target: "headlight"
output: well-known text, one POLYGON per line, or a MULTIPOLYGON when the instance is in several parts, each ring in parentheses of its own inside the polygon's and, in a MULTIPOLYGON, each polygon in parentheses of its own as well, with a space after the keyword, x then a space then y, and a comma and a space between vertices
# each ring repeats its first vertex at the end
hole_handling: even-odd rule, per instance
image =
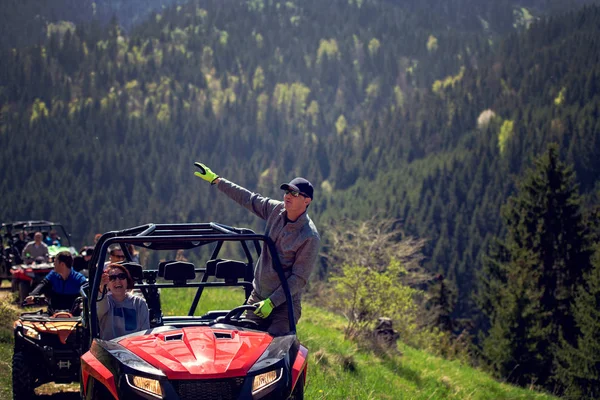
POLYGON ((257 393, 278 381, 282 374, 282 369, 274 370, 263 373, 254 377, 252 388, 252 393, 253 395, 257 393))
POLYGON ((162 399, 163 392, 159 381, 155 379, 148 378, 137 376, 130 375, 126 375, 127 381, 129 385, 136 389, 154 396, 162 399))
POLYGON ((34 329, 24 326, 23 327, 23 332, 25 336, 36 340, 40 340, 40 334, 34 329))

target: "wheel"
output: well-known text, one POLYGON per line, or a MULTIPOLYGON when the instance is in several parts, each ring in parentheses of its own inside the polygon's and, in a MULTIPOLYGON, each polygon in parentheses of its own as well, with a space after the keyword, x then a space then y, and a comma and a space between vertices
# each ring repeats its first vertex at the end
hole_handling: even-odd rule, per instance
POLYGON ((294 390, 289 398, 289 400, 303 400, 304 398, 305 373, 306 372, 302 372, 294 389, 294 390))
MULTIPOLYGON (((97 379, 90 378, 87 388, 87 393, 84 400, 94 400, 111 399, 114 397, 109 390, 103 385, 96 380, 97 379)), ((81 394, 82 389, 79 393, 81 394)))
POLYGON ((25 281, 19 281, 18 284, 19 300, 19 304, 22 304, 26 297, 28 296, 31 289, 29 282, 25 281))
POLYGON ((21 352, 18 352, 13 355, 12 366, 13 397, 13 400, 27 400, 35 397, 32 375, 30 367, 26 360, 25 354, 21 352))

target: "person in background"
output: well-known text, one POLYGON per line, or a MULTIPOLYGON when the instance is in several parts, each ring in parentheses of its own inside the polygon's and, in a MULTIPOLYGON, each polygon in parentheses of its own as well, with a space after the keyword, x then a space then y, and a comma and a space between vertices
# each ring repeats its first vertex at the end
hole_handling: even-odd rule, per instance
POLYGON ((25 299, 25 304, 32 304, 35 296, 42 294, 45 295, 49 302, 49 313, 58 310, 71 310, 74 302, 80 295, 80 288, 87 280, 83 275, 72 269, 73 263, 73 258, 70 252, 64 251, 58 253, 54 258, 54 268, 30 294, 25 299))
MULTIPOLYGON (((275 200, 261 196, 220 177, 203 164, 195 163, 199 170, 194 174, 215 186, 228 197, 266 221, 266 233, 275 245, 292 297, 295 323, 301 317, 301 295, 317 260, 320 243, 320 236, 314 224, 307 214, 307 210, 313 198, 313 186, 308 180, 299 177, 279 187, 284 191, 283 201, 275 200)), ((247 313, 246 318, 253 320, 274 336, 283 335, 289 332, 289 322, 286 298, 266 243, 263 243, 263 249, 256 265, 252 292, 246 303, 258 306, 253 314, 247 313)))
POLYGON ((109 248, 109 260, 104 264, 104 268, 106 271, 106 269, 110 263, 117 263, 125 261, 125 256, 123 251, 119 245, 111 245, 109 248))
POLYGON ((58 237, 56 230, 52 229, 54 230, 51 230, 46 238, 44 238, 44 243, 48 246, 59 246, 60 248, 61 244, 60 240, 58 237))
POLYGON ((36 232, 34 235, 34 241, 28 243, 23 249, 21 257, 25 263, 29 264, 35 261, 38 257, 42 257, 46 262, 48 259, 48 247, 43 241, 43 234, 40 232, 36 232))
POLYGON ((27 232, 24 230, 19 232, 16 238, 13 243, 13 248, 12 252, 15 257, 14 264, 21 264, 23 261, 21 257, 23 249, 24 249, 28 242, 27 239, 27 232))
POLYGON ((94 247, 92 246, 84 246, 79 250, 79 254, 83 257, 86 263, 90 261, 92 257, 94 249, 94 247))
POLYGON ((94 248, 90 246, 83 246, 79 251, 79 255, 74 257, 73 269, 87 277, 89 273, 89 263, 91 259, 93 254, 94 248))
POLYGON ((147 304, 143 297, 131 295, 131 291, 134 286, 134 282, 129 272, 126 267, 120 264, 110 263, 105 270, 102 276, 99 289, 100 300, 96 304, 99 322, 100 336, 103 340, 108 340, 138 331, 150 328, 149 317, 149 312, 147 304))
POLYGON ((138 263, 139 264, 140 263, 140 259, 139 252, 138 252, 133 244, 129 244, 128 243, 127 248, 132 258, 132 262, 138 263))

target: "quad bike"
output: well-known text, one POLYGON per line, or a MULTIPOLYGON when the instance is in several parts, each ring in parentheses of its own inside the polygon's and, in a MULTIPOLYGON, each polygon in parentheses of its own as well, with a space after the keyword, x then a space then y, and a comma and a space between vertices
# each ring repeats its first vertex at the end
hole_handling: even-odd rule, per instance
MULTIPOLYGON (((45 278, 47 274, 53 270, 54 266, 52 262, 48 262, 43 257, 39 257, 32 263, 15 265, 11 268, 10 272, 12 276, 12 291, 18 291, 19 298, 18 300, 19 304, 23 302, 30 292, 45 278)), ((75 267, 81 257, 77 256, 77 251, 72 247, 49 246, 49 257, 51 261, 56 254, 63 251, 69 251, 74 257, 75 267)))
POLYGON ((42 258, 31 264, 21 264, 13 266, 10 271, 12 275, 12 287, 13 291, 18 291, 19 298, 18 301, 20 305, 28 295, 43 279, 48 273, 52 271, 54 267, 52 263, 45 262, 42 258))
MULTIPOLYGON (((54 311, 50 313, 41 309, 34 312, 24 312, 14 323, 14 350, 12 364, 13 400, 31 399, 34 395, 34 388, 49 382, 62 383, 78 382, 80 374, 80 364, 82 336, 81 319, 81 300, 77 299, 71 310, 54 311)), ((34 296, 34 305, 45 305, 47 302, 45 296, 34 296)))

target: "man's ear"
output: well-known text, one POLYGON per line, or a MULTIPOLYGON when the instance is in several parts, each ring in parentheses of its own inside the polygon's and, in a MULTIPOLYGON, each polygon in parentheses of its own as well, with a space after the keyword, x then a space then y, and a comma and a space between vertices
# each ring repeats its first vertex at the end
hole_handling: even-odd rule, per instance
POLYGON ((310 204, 312 200, 311 198, 307 197, 305 197, 304 202, 306 207, 308 207, 310 204))

